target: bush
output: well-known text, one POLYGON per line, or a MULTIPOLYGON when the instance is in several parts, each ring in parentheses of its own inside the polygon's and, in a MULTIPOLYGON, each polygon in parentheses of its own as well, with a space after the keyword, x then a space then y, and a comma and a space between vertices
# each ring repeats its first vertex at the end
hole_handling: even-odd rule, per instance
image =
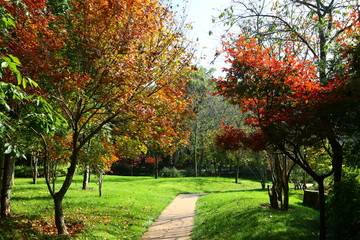
POLYGON ((179 170, 178 171, 175 167, 171 168, 164 167, 160 172, 160 176, 163 177, 170 177, 174 178, 178 177, 182 177, 182 175, 179 170))
MULTIPOLYGON (((32 168, 29 166, 16 166, 15 169, 15 177, 24 178, 31 178, 32 176, 32 168)), ((65 176, 67 172, 67 166, 58 166, 56 170, 57 175, 58 177, 65 176)), ((43 177, 44 175, 44 170, 43 166, 38 166, 38 177, 43 177)))
POLYGON ((329 192, 329 197, 327 203, 327 211, 328 227, 329 239, 334 239, 353 240, 360 239, 360 231, 359 233, 360 225, 360 183, 358 178, 358 174, 354 173, 344 173, 343 179, 338 185, 334 186, 334 190, 329 192))
POLYGON ((210 168, 206 169, 202 169, 201 174, 201 176, 207 177, 211 177, 216 176, 216 172, 214 167, 212 165, 210 168))
MULTIPOLYGON (((32 176, 32 168, 29 166, 15 166, 15 177, 22 178, 31 178, 32 176)), ((38 167, 38 177, 40 177, 44 176, 44 171, 42 166, 40 167, 38 167)))

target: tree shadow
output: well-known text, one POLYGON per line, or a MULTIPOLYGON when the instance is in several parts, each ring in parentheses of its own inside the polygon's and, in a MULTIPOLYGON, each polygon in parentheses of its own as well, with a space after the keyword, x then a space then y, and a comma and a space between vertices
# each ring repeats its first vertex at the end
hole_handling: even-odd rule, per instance
POLYGON ((69 232, 72 234, 68 236, 58 236, 55 226, 51 223, 47 222, 44 220, 40 220, 35 216, 28 215, 22 214, 15 214, 10 217, 4 218, 0 218, 0 239, 15 240, 30 239, 59 240, 63 240, 74 239, 78 233, 82 231, 83 226, 75 226, 76 223, 70 221, 67 225, 69 232))

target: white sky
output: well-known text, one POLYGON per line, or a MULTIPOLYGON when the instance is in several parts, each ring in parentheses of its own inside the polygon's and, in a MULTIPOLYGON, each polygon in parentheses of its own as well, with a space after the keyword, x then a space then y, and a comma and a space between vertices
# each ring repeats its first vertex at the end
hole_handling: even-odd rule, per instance
POLYGON ((225 75, 221 72, 221 68, 225 66, 223 57, 216 60, 214 65, 209 64, 213 61, 216 49, 221 49, 221 45, 220 36, 224 34, 224 30, 219 26, 215 26, 212 21, 213 16, 219 16, 221 12, 225 8, 229 6, 230 0, 172 0, 174 6, 178 5, 181 7, 185 6, 187 15, 187 22, 193 26, 193 30, 188 37, 192 40, 199 39, 198 43, 199 47, 197 48, 198 56, 203 56, 199 60, 199 65, 209 69, 213 67, 217 69, 215 76, 225 75), (213 35, 209 36, 209 31, 213 31, 213 35))

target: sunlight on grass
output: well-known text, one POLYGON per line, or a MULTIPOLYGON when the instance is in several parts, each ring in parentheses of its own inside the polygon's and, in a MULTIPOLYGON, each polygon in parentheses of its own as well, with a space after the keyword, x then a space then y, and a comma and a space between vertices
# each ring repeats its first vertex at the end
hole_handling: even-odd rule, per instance
POLYGON ((267 208, 268 198, 266 191, 258 190, 244 190, 244 191, 228 193, 218 193, 204 196, 198 201, 196 214, 195 225, 192 237, 193 240, 200 240, 204 239, 211 240, 221 240, 225 239, 242 240, 263 240, 274 239, 278 240, 287 239, 305 240, 318 239, 317 233, 318 223, 318 212, 312 209, 301 206, 298 198, 293 196, 290 200, 291 205, 289 212, 278 211, 267 208))
POLYGON ((12 196, 12 204, 13 218, 0 220, 0 239, 120 239, 135 240, 140 239, 142 235, 168 204, 180 193, 213 193, 200 198, 198 205, 196 223, 193 235, 194 240, 206 239, 213 240, 232 239, 236 240, 247 239, 304 239, 308 240, 317 239, 317 223, 318 215, 317 211, 301 206, 301 191, 294 191, 289 212, 276 211, 266 208, 268 201, 267 192, 260 189, 260 183, 248 180, 241 180, 239 184, 235 184, 232 178, 166 178, 154 179, 150 177, 132 177, 106 176, 103 188, 103 197, 98 197, 96 178, 91 182, 87 191, 81 190, 82 185, 81 176, 76 176, 70 190, 64 200, 65 219, 73 234, 69 237, 57 237, 53 219, 54 210, 52 200, 48 193, 44 180, 40 179, 39 184, 33 186, 30 179, 17 179, 12 196))
MULTIPOLYGON (((79 231, 71 238, 80 239, 129 239, 133 240, 140 239, 142 235, 168 204, 180 193, 229 192, 235 192, 247 189, 255 189, 260 187, 260 183, 244 180, 239 184, 234 184, 234 179, 224 178, 166 178, 154 179, 150 177, 132 177, 106 176, 103 188, 103 197, 98 197, 96 178, 91 182, 87 191, 81 190, 82 185, 81 176, 76 176, 70 189, 64 200, 65 221, 79 231)), ((57 235, 53 223, 53 203, 43 179, 39 179, 39 184, 33 186, 30 179, 16 179, 14 190, 12 194, 12 210, 15 217, 5 221, 8 228, 0 228, 0 235, 5 239, 58 239, 54 236, 52 237, 47 234, 57 235), (15 228, 16 232, 11 230, 15 228)), ((3 219, 1 224, 5 223, 3 219)))

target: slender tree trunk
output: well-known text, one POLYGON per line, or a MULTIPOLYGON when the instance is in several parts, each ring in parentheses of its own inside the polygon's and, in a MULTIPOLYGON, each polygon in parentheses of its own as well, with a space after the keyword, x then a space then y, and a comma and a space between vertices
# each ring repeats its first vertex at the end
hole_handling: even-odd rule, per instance
POLYGON ((318 205, 320 212, 320 225, 319 229, 320 231, 320 235, 319 239, 321 240, 325 240, 326 238, 326 225, 325 206, 325 202, 324 185, 323 178, 322 178, 317 181, 319 189, 319 194, 318 205))
POLYGON ((303 184, 302 188, 303 190, 307 189, 307 183, 306 178, 307 174, 304 170, 303 179, 303 184))
POLYGON ((63 183, 59 191, 53 194, 52 196, 54 200, 55 208, 55 222, 58 232, 59 235, 64 235, 68 234, 68 233, 64 220, 64 216, 62 206, 62 201, 64 197, 72 182, 73 176, 74 176, 77 164, 78 152, 73 152, 73 154, 70 158, 71 162, 70 166, 68 168, 67 174, 63 183))
MULTIPOLYGON (((4 155, 3 150, 4 149, 0 148, 1 149, 0 160, 0 197, 1 195, 2 183, 4 167, 5 153, 4 155)), ((1 145, 1 141, 0 143, 1 145)))
POLYGON ((59 235, 67 235, 68 233, 67 229, 65 224, 63 211, 62 204, 63 196, 59 195, 60 194, 55 194, 54 199, 53 197, 55 208, 55 224, 59 235))
POLYGON ((158 163, 158 159, 155 155, 155 178, 156 180, 159 176, 158 163))
POLYGON ((284 178, 283 189, 284 199, 283 210, 286 211, 288 210, 289 204, 289 176, 284 176, 285 180, 284 178))
POLYGON ((12 166, 11 181, 11 186, 14 187, 15 185, 15 161, 13 160, 12 162, 13 166, 12 166))
POLYGON ((238 183, 239 175, 240 162, 241 161, 237 160, 236 170, 235 183, 238 183))
POLYGON ((32 172, 33 184, 37 184, 38 170, 38 159, 36 155, 34 154, 32 154, 31 157, 31 164, 32 172))
POLYGON ((99 194, 99 197, 102 197, 102 193, 103 181, 103 172, 99 172, 98 179, 99 194))
POLYGON ((83 177, 83 183, 82 190, 84 190, 88 189, 88 185, 90 178, 90 166, 87 164, 85 167, 83 177))
POLYGON ((13 168, 13 157, 9 154, 5 154, 4 157, 4 168, 2 178, 1 199, 1 209, 0 213, 1 217, 6 217, 10 216, 11 211, 10 206, 11 193, 12 183, 12 177, 14 169, 13 168))

